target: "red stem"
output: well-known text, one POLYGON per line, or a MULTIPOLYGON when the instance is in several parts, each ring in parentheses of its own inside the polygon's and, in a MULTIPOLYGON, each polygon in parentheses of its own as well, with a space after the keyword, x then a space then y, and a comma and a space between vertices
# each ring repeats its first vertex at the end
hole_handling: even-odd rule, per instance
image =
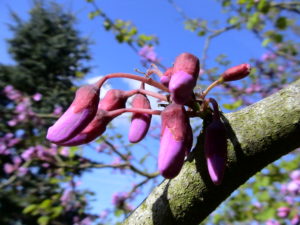
POLYGON ((153 86, 161 90, 168 92, 170 92, 168 88, 161 84, 155 81, 150 78, 142 77, 137 75, 126 73, 112 73, 105 76, 96 83, 96 86, 99 88, 101 88, 104 83, 107 79, 114 78, 127 78, 140 81, 148 84, 149 85, 153 86))
POLYGON ((168 101, 167 97, 161 94, 146 90, 142 89, 138 89, 134 90, 128 91, 125 93, 126 97, 130 97, 136 94, 142 94, 151 96, 166 102, 168 101))
POLYGON ((161 113, 161 111, 159 110, 143 109, 141 108, 122 108, 124 109, 119 109, 107 112, 109 117, 115 117, 127 112, 139 113, 143 113, 155 115, 160 115, 161 113))

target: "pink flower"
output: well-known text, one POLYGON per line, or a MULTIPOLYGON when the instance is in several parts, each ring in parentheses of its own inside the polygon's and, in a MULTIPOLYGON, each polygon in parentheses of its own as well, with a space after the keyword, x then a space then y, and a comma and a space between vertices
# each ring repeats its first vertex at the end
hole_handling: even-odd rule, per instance
POLYGON ((165 108, 161 115, 162 117, 162 125, 159 155, 158 158, 158 168, 160 172, 165 178, 170 179, 176 177, 179 173, 183 165, 185 155, 189 152, 192 145, 192 138, 190 138, 189 131, 190 127, 189 122, 187 115, 183 106, 173 103, 165 108))
POLYGON ((21 154, 21 157, 25 160, 29 160, 33 158, 35 154, 35 148, 33 147, 31 147, 27 149, 21 154))
POLYGON ((280 223, 276 220, 271 219, 266 221, 266 225, 280 225, 280 223))
POLYGON ((300 181, 300 170, 298 169, 299 170, 295 170, 291 172, 290 177, 291 179, 297 181, 295 180, 300 181))
POLYGON ((173 73, 173 67, 169 67, 171 68, 168 68, 160 79, 160 82, 167 87, 169 86, 169 84, 171 77, 173 73))
POLYGON ((73 194, 71 189, 65 189, 60 199, 60 200, 62 203, 62 205, 67 205, 68 203, 72 198, 72 194, 73 194))
POLYGON ((88 143, 92 141, 104 133, 108 124, 114 117, 109 116, 107 112, 115 109, 124 108, 127 98, 123 91, 115 89, 111 89, 113 90, 108 91, 102 100, 99 102, 98 109, 95 116, 91 122, 78 134, 72 138, 64 142, 58 143, 63 146, 74 146, 83 144, 88 143))
POLYGON ((67 110, 56 122, 55 124, 48 129, 47 139, 54 143, 58 143, 66 141, 72 138, 82 131, 94 117, 97 111, 97 107, 99 100, 99 88, 93 85, 87 85, 78 89, 74 100, 70 107, 67 110))
POLYGON ((300 183, 299 183, 295 181, 292 181, 287 184, 287 189, 290 193, 297 194, 300 190, 300 183))
POLYGON ((199 74, 199 59, 195 56, 189 53, 181 53, 176 59, 173 66, 172 73, 169 84, 169 87, 173 101, 178 104, 184 104, 188 102, 191 98, 193 94, 193 90, 196 84, 197 79, 199 74))
POLYGON ((213 121, 209 124, 205 130, 205 138, 204 149, 208 170, 211 179, 214 184, 220 185, 223 179, 224 175, 227 158, 227 140, 226 129, 220 118, 217 102, 213 99, 209 99, 213 104, 214 107, 213 112, 214 113, 213 117, 213 121))
POLYGON ((10 174, 14 172, 17 168, 12 164, 8 163, 5 163, 4 165, 4 169, 5 173, 10 174))
POLYGON ((289 215, 290 211, 290 208, 286 207, 279 207, 277 210, 277 216, 281 218, 285 218, 289 215))
POLYGON ((54 109, 53 114, 56 115, 61 115, 63 108, 60 106, 56 106, 54 109))
POLYGON ((140 49, 138 53, 141 57, 143 62, 147 62, 148 61, 153 62, 157 62, 159 61, 157 57, 157 55, 154 50, 154 47, 152 46, 146 45, 144 46, 140 49))
POLYGON ((13 127, 17 125, 17 120, 15 119, 11 119, 13 120, 10 120, 6 123, 10 126, 13 127))
POLYGON ((18 174, 19 176, 23 176, 27 174, 28 170, 28 168, 26 167, 19 167, 18 170, 18 174))
MULTIPOLYGON (((129 141, 132 143, 136 143, 140 141, 144 138, 148 131, 150 126, 152 115, 144 113, 145 114, 139 113, 133 113, 130 127, 129 132, 129 141)), ((134 96, 132 103, 132 107, 134 108, 151 109, 151 107, 150 103, 148 99, 145 95, 141 94, 138 94, 134 96)))
POLYGON ((291 224, 294 225, 299 225, 300 223, 300 215, 298 214, 296 214, 291 221, 291 224))
POLYGON ((221 76, 223 80, 223 81, 227 82, 228 81, 234 81, 242 79, 250 74, 251 68, 252 67, 248 64, 240 64, 240 65, 232 67, 226 70, 221 76))
POLYGON ((40 101, 42 98, 42 94, 38 93, 37 93, 33 95, 32 98, 34 101, 40 101))
POLYGON ((123 208, 126 207, 125 204, 126 199, 128 198, 128 194, 124 192, 117 192, 119 193, 114 193, 112 197, 112 204, 116 206, 115 207, 119 208, 123 208))

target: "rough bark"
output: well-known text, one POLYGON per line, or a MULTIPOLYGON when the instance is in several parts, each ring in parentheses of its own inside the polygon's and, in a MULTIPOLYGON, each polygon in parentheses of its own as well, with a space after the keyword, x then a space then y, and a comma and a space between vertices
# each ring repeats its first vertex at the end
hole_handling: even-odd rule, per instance
POLYGON ((184 225, 191 225, 198 224, 203 220, 223 201, 235 190, 252 176, 270 163, 276 160, 300 146, 300 79, 284 89, 256 103, 237 112, 226 114, 222 117, 227 127, 229 148, 228 149, 228 160, 224 180, 220 186, 213 185, 208 175, 203 153, 203 134, 199 135, 196 147, 190 155, 179 175, 175 178, 171 180, 165 180, 157 187, 152 192, 142 204, 125 220, 123 224, 132 225, 184 225))

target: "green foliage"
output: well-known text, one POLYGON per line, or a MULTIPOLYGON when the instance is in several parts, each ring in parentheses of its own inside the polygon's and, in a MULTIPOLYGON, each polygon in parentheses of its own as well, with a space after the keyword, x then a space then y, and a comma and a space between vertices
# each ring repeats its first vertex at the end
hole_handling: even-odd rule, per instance
POLYGON ((64 13, 58 6, 54 4, 49 8, 45 8, 42 4, 38 2, 35 8, 30 11, 31 19, 27 22, 22 21, 16 14, 12 14, 15 19, 15 25, 9 25, 14 35, 8 42, 10 47, 9 51, 17 63, 15 67, 11 68, 6 66, 0 66, 0 78, 7 83, 14 84, 15 88, 30 95, 37 93, 41 93, 45 99, 36 106, 43 112, 50 112, 54 109, 52 102, 65 107, 73 96, 73 92, 69 89, 73 86, 71 79, 75 78, 78 73, 87 73, 90 69, 83 65, 83 61, 91 59, 88 53, 88 40, 79 37, 78 32, 73 27, 75 21, 73 15, 64 13), (5 73, 8 69, 12 73, 5 73))
MULTIPOLYGON (((28 101, 35 114, 46 115, 53 112, 55 104, 67 108, 74 95, 74 88, 72 80, 82 76, 90 70, 84 63, 91 58, 88 52, 88 40, 80 37, 78 32, 74 27, 75 21, 73 15, 63 12, 61 8, 55 4, 48 5, 38 0, 30 13, 29 21, 24 21, 13 12, 14 24, 10 25, 13 35, 8 41, 10 53, 16 62, 14 66, 8 65, 0 65, 0 90, 10 84, 21 93, 23 98, 30 100, 33 94, 42 93, 42 101, 28 101)), ((52 123, 54 118, 39 119, 39 121, 25 120, 14 126, 8 126, 7 122, 14 116, 14 107, 19 103, 7 98, 0 92, 0 114, 0 138, 7 133, 15 134, 21 131, 20 142, 10 150, 10 155, 0 155, 1 174, 0 185, 3 185, 0 192, 0 224, 12 225, 17 224, 32 225, 39 224, 43 225, 50 224, 72 224, 75 214, 84 219, 86 203, 79 192, 74 198, 74 202, 78 201, 83 209, 70 215, 69 209, 63 207, 60 198, 63 192, 62 183, 69 182, 74 175, 81 173, 80 169, 74 170, 70 165, 69 169, 59 168, 58 163, 78 166, 78 156, 66 157, 56 156, 55 162, 45 160, 35 159, 26 161, 20 158, 22 165, 28 169, 26 176, 21 176, 17 172, 10 175, 2 173, 4 163, 12 163, 12 156, 19 156, 30 147, 40 146, 49 147, 49 143, 45 141, 45 133, 48 126, 52 123), (48 164, 47 168, 41 165, 48 164)))

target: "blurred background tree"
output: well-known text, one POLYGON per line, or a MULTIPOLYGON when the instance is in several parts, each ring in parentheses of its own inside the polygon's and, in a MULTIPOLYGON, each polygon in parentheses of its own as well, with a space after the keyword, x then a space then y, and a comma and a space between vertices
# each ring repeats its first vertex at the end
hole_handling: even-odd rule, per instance
MULTIPOLYGON (((14 20, 14 24, 9 25, 14 36, 8 40, 10 53, 15 61, 15 65, 0 65, 0 77, 1 99, 0 104, 1 116, 0 121, 1 153, 1 169, 0 218, 0 224, 46 224, 51 220, 53 224, 72 224, 74 217, 78 216, 79 222, 84 216, 84 211, 75 210, 73 206, 63 208, 61 199, 65 188, 61 186, 61 182, 71 182, 73 176, 81 171, 68 171, 57 167, 56 160, 61 160, 56 147, 51 146, 45 140, 45 133, 48 127, 61 112, 66 108, 73 97, 74 89, 73 80, 86 74, 90 69, 85 63, 91 58, 88 49, 89 41, 85 38, 80 37, 79 32, 74 28, 75 20, 74 16, 63 11, 59 5, 36 0, 34 8, 30 12, 30 17, 29 21, 24 21, 12 11, 11 15, 14 20)), ((64 198, 73 198, 74 204, 80 204, 80 208, 84 209, 86 204, 80 193, 72 194, 72 186, 64 198)))

